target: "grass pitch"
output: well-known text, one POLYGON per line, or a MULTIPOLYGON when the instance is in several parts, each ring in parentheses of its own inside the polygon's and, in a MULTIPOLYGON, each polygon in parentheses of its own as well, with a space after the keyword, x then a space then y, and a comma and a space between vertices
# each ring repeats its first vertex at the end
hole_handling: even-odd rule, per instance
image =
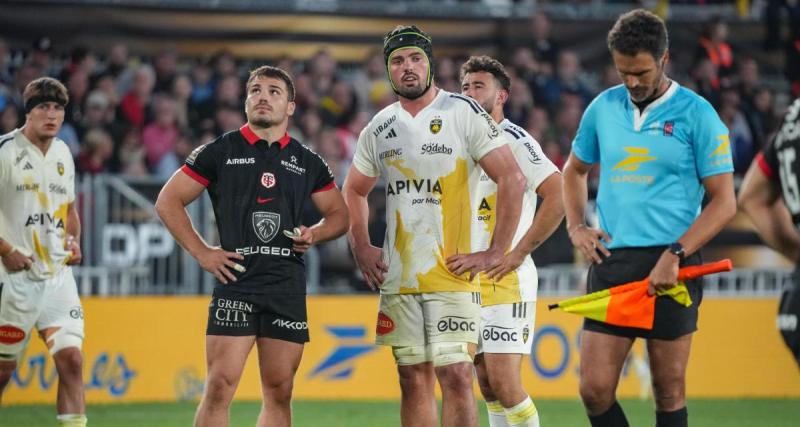
MULTIPOLYGON (((800 399, 759 399, 721 400, 691 399, 688 406, 691 426, 696 427, 795 427, 800 419, 800 399)), ((294 427, 370 427, 399 426, 399 402, 295 401, 294 406, 294 427)), ((130 427, 137 426, 168 427, 191 426, 196 406, 194 402, 174 403, 122 404, 93 405, 88 408, 89 427, 130 427)), ((54 405, 20 405, 0 408, 0 427, 51 427, 56 425, 54 405)), ((564 427, 589 425, 582 407, 578 400, 536 400, 542 425, 564 427)), ((655 425, 652 401, 623 400, 622 405, 632 426, 642 426, 655 425)), ((231 410, 231 427, 254 426, 259 410, 259 402, 235 402, 231 410)), ((485 406, 479 401, 480 426, 488 426, 485 406)))

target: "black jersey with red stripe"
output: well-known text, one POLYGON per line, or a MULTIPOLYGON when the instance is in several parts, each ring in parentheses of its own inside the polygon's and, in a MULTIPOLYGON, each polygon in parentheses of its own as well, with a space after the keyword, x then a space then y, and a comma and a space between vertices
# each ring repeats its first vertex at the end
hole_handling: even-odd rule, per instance
POLYGON ((783 199, 792 217, 793 223, 800 230, 800 183, 798 179, 800 172, 800 98, 797 98, 789 108, 786 116, 778 132, 771 143, 766 146, 756 157, 759 166, 767 177, 780 182, 783 199))
POLYGON ((234 272, 238 281, 225 286, 239 288, 244 292, 294 294, 306 292, 304 263, 301 255, 292 251, 292 241, 281 232, 300 226, 304 205, 313 193, 335 188, 333 173, 322 158, 287 134, 278 141, 271 144, 259 138, 246 124, 238 130, 226 133, 212 142, 199 147, 187 157, 182 171, 206 187, 212 202, 222 248, 244 254, 245 273, 234 272))

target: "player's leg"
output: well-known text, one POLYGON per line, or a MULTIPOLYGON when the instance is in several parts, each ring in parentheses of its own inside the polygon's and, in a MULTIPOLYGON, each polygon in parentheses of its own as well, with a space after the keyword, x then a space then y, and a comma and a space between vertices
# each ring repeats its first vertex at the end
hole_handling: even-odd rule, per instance
POLYGON ((656 407, 656 427, 679 427, 688 425, 688 414, 686 409, 685 392, 685 377, 691 345, 692 334, 688 334, 674 340, 667 340, 649 339, 647 344, 653 383, 653 390, 656 407))
POLYGON ((498 406, 504 418, 504 423, 490 423, 491 427, 502 426, 539 427, 538 412, 535 405, 522 386, 521 375, 522 355, 530 354, 535 315, 535 301, 510 304, 504 304, 481 307, 481 330, 480 343, 489 385, 490 395, 496 399, 491 400, 487 399, 487 405, 498 406))
POLYGON ((57 405, 58 418, 62 425, 73 426, 82 426, 86 424, 83 376, 83 358, 81 349, 84 336, 84 316, 75 281, 70 268, 64 268, 51 279, 47 279, 42 311, 36 326, 52 357, 58 374, 57 405))
POLYGON ((481 348, 481 344, 479 341, 477 353, 474 360, 475 370, 476 375, 481 393, 485 401, 487 408, 489 424, 490 427, 508 427, 503 406, 499 401, 492 390, 489 380, 485 359, 481 348))
POLYGON ((256 339, 256 312, 254 302, 249 300, 247 295, 238 293, 231 289, 217 286, 214 290, 209 310, 209 316, 206 335, 206 349, 207 375, 203 396, 196 413, 195 427, 228 427, 229 407, 240 379, 248 355, 256 339))
POLYGON ((445 292, 439 293, 422 294, 424 319, 428 338, 428 347, 435 373, 442 391, 442 426, 446 427, 477 426, 477 410, 472 386, 473 382, 473 360, 478 340, 478 332, 480 320, 480 299, 478 293, 462 292, 445 292))
POLYGON ((306 304, 306 295, 269 295, 264 299, 260 316, 257 343, 262 393, 262 406, 258 420, 257 427, 291 425, 291 403, 294 377, 299 366, 304 348, 304 344, 309 341, 306 304))
POLYGON ((412 295, 381 295, 376 330, 376 344, 392 346, 392 352, 397 366, 401 395, 401 426, 406 427, 432 427, 438 425, 438 410, 434 392, 435 378, 430 356, 425 346, 425 327, 420 296, 412 293, 412 295))
POLYGON ((623 365, 627 355, 633 343, 633 338, 626 337, 597 332, 583 329, 581 338, 580 357, 580 377, 579 392, 593 427, 614 426, 628 426, 625 416, 616 400, 616 390, 623 365))
POLYGON ((795 359, 800 368, 800 328, 798 320, 800 317, 800 285, 798 282, 800 271, 796 271, 793 283, 783 290, 779 306, 779 311, 777 320, 777 324, 782 336, 783 340, 795 359))

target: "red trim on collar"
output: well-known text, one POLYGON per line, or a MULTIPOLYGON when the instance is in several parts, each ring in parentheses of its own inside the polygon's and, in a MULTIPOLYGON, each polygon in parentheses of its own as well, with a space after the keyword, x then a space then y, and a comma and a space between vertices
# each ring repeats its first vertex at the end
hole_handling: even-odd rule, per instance
MULTIPOLYGON (((248 123, 243 124, 239 130, 250 145, 253 145, 262 139, 250 128, 248 123)), ((286 147, 290 141, 290 137, 287 132, 282 138, 277 141, 282 149, 286 147)))

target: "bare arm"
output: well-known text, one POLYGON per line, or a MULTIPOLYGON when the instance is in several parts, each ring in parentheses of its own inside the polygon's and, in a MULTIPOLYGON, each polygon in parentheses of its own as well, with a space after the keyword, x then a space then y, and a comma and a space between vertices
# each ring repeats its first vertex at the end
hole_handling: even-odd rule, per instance
POLYGON ((306 251, 311 245, 321 243, 339 237, 347 231, 348 222, 348 212, 340 191, 335 187, 328 190, 312 194, 311 197, 312 202, 323 217, 318 223, 308 228, 301 226, 301 233, 300 237, 293 239, 294 243, 293 250, 301 253, 306 251))
POLYGON ((68 264, 73 265, 79 264, 82 259, 82 252, 80 247, 81 225, 78 213, 73 202, 68 205, 67 212, 67 222, 66 226, 67 238, 64 248, 72 252, 69 257, 68 264))
POLYGON ((740 188, 738 203, 740 208, 750 219, 759 235, 765 243, 793 262, 800 260, 800 234, 794 225, 790 213, 783 202, 779 186, 776 182, 770 181, 758 166, 757 162, 753 162, 747 172, 740 188))
POLYGON ((611 239, 604 230, 588 228, 584 222, 584 214, 588 197, 588 175, 593 165, 583 162, 571 153, 563 171, 563 196, 569 237, 573 245, 580 250, 586 259, 596 263, 602 263, 601 255, 610 256, 610 252, 601 241, 602 238, 607 244, 611 239))
POLYGON ((241 269, 242 267, 234 262, 233 259, 244 259, 242 255, 232 252, 225 251, 220 248, 212 248, 205 242, 193 226, 185 207, 200 196, 205 188, 179 169, 165 185, 159 194, 155 207, 158 215, 166 227, 181 246, 200 263, 201 267, 215 275, 219 281, 225 285, 229 281, 236 281, 236 277, 228 268, 241 269))
POLYGON ((493 237, 489 251, 503 256, 510 247, 518 224, 521 210, 522 198, 526 183, 526 179, 521 170, 512 152, 508 146, 503 146, 491 151, 482 158, 479 163, 488 176, 497 184, 497 215, 493 237))
POLYGON ((384 273, 388 271, 388 266, 381 260, 381 249, 371 245, 368 229, 369 209, 367 202, 367 198, 377 181, 377 177, 370 177, 363 174, 352 164, 342 189, 344 201, 348 209, 350 220, 350 225, 347 236, 357 264, 370 288, 375 291, 384 281, 384 273))

